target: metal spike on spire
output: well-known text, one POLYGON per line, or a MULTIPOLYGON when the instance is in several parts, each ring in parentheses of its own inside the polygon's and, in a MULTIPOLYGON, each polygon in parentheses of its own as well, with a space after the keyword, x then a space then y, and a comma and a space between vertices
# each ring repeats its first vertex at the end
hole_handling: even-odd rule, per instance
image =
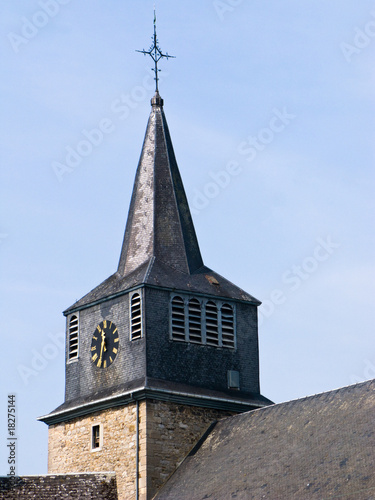
POLYGON ((175 58, 175 56, 170 55, 167 53, 163 54, 159 46, 156 31, 156 12, 154 7, 154 33, 152 38, 153 42, 148 51, 142 50, 135 50, 138 52, 149 55, 154 60, 155 67, 151 69, 155 72, 156 92, 158 93, 159 89, 158 88, 158 80, 159 82, 158 72, 161 71, 158 67, 158 61, 162 58, 175 58))

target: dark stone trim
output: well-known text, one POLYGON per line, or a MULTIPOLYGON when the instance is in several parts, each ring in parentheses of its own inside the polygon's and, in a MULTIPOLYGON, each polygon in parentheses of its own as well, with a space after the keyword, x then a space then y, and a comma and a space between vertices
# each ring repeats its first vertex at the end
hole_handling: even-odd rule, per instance
POLYGON ((86 416, 98 411, 102 411, 106 409, 124 406, 132 402, 148 399, 171 402, 184 405, 231 411, 240 413, 260 408, 268 405, 247 401, 233 400, 221 398, 215 398, 207 396, 198 397, 191 394, 174 392, 170 392, 158 389, 152 389, 142 388, 142 389, 112 397, 70 409, 64 410, 44 416, 36 419, 50 425, 68 421, 78 417, 86 416))
POLYGON ((132 292, 138 289, 143 288, 148 285, 143 284, 139 284, 129 288, 108 296, 91 302, 78 307, 73 306, 63 311, 63 316, 67 316, 74 313, 91 307, 114 299, 132 292))
POLYGON ((75 308, 73 306, 70 308, 63 311, 64 317, 74 313, 91 307, 114 299, 115 298, 128 294, 135 290, 142 288, 147 288, 161 290, 171 292, 178 294, 182 294, 200 297, 211 297, 215 300, 221 300, 227 302, 242 303, 258 306, 262 303, 257 300, 252 301, 250 300, 245 300, 230 298, 225 296, 213 295, 205 293, 197 292, 189 292, 191 291, 176 288, 164 287, 147 284, 144 283, 127 289, 117 293, 109 295, 108 296, 83 305, 75 308))
POLYGON ((206 439, 216 426, 218 422, 219 421, 215 421, 210 424, 210 425, 205 432, 197 442, 189 453, 188 457, 194 456, 200 448, 206 439))

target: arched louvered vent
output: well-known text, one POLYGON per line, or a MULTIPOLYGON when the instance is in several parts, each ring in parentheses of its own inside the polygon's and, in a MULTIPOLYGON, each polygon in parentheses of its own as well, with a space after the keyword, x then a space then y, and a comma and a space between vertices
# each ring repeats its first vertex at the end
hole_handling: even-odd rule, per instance
POLYGON ((224 304, 221 308, 221 313, 222 335, 222 343, 223 347, 235 347, 234 324, 234 316, 232 307, 228 304, 224 304))
POLYGON ((185 341, 185 320, 184 301, 181 297, 175 296, 172 300, 172 339, 176 340, 185 341))
POLYGON ((201 303, 196 299, 194 298, 189 300, 188 312, 189 316, 189 341, 193 342, 202 343, 201 314, 201 303))
POLYGON ((217 307, 215 303, 211 301, 206 303, 206 341, 207 345, 218 346, 219 344, 219 338, 218 317, 218 312, 217 307))
POLYGON ((69 361, 78 358, 78 338, 79 328, 78 317, 74 314, 70 319, 69 324, 69 328, 68 332, 69 338, 68 359, 69 361))
POLYGON ((231 305, 220 300, 193 297, 188 295, 184 295, 174 296, 172 293, 171 301, 170 339, 178 341, 211 346, 222 348, 236 349, 236 313, 235 304, 231 305))
POLYGON ((131 298, 131 340, 135 340, 141 338, 142 334, 142 320, 141 301, 141 297, 139 293, 134 293, 131 298))

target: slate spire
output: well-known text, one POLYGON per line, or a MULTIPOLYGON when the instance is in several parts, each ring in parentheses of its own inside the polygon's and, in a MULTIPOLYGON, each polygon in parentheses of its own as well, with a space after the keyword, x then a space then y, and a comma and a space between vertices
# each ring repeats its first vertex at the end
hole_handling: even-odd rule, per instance
POLYGON ((203 266, 201 255, 186 196, 177 164, 163 108, 163 100, 157 91, 151 101, 152 106, 135 180, 129 212, 118 269, 118 273, 123 276, 127 276, 143 264, 151 260, 166 264, 178 271, 189 274, 193 273, 203 266))
POLYGON ((256 305, 261 304, 258 300, 217 273, 204 265, 202 259, 184 188, 178 168, 163 108, 163 100, 157 91, 151 101, 151 110, 135 179, 118 267, 117 271, 70 307, 64 311, 65 315, 123 293, 131 288, 143 285, 148 285, 171 289, 193 292, 249 302, 256 305))

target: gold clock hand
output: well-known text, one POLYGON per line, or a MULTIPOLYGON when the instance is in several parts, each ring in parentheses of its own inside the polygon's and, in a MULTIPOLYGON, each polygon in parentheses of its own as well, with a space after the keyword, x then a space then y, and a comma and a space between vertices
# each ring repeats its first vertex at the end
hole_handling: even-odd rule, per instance
POLYGON ((104 333, 102 330, 101 336, 102 336, 101 348, 99 360, 100 362, 102 358, 103 349, 105 346, 105 340, 104 333))
POLYGON ((104 351, 105 353, 107 349, 106 346, 106 340, 105 333, 106 332, 102 331, 102 341, 104 344, 104 351))

